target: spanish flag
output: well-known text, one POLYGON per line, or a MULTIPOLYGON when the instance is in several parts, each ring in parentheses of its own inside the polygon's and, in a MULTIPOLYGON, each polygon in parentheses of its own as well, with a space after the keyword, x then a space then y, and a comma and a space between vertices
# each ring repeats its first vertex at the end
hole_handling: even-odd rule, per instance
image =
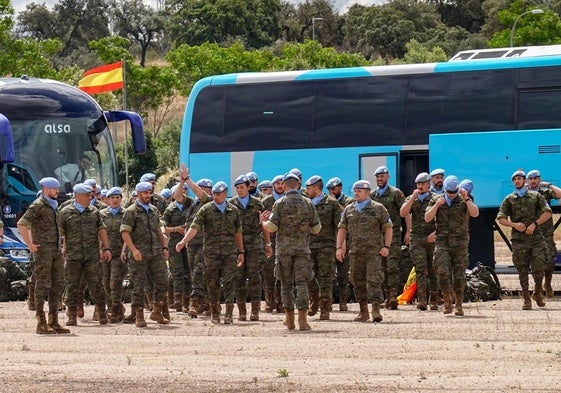
POLYGON ((78 85, 79 89, 89 94, 96 94, 121 89, 123 88, 123 70, 122 61, 118 61, 118 62, 94 68, 89 70, 84 73, 84 78, 80 80, 78 85))

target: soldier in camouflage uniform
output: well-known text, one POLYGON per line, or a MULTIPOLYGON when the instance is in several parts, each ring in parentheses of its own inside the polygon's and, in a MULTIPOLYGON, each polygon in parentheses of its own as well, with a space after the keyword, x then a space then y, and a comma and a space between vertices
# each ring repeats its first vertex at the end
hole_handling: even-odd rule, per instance
MULTIPOLYGON (((555 230, 552 217, 540 226, 540 230, 544 236, 548 252, 545 264, 545 278, 544 289, 547 297, 551 299, 554 295, 553 287, 551 285, 553 273, 555 269, 555 259, 557 252, 554 236, 555 230)), ((529 190, 539 192, 545 199, 550 207, 552 200, 561 198, 561 188, 549 183, 541 181, 541 173, 537 170, 530 170, 527 175, 529 190)))
POLYGON ((77 310, 78 294, 82 277, 88 286, 98 314, 100 325, 108 322, 105 309, 106 301, 101 281, 99 242, 103 245, 102 262, 110 262, 112 255, 105 225, 98 210, 90 204, 92 188, 79 182, 73 189, 75 197, 75 201, 60 211, 60 223, 61 233, 64 239, 64 253, 66 261, 64 271, 66 284, 65 303, 68 308, 68 315, 67 326, 77 326, 77 310))
MULTIPOLYGON (((281 286, 280 280, 276 279, 274 273, 275 261, 274 256, 266 259, 263 269, 263 285, 264 289, 266 306, 265 309, 266 312, 272 312, 276 309, 278 313, 284 313, 284 307, 282 303, 280 288, 281 286)), ((267 196, 262 199, 262 202, 266 211, 271 211, 275 202, 284 196, 283 179, 283 175, 278 175, 273 178, 272 183, 273 189, 271 195, 267 196)), ((270 236, 273 256, 275 254, 276 244, 276 234, 271 232, 270 236)))
POLYGON ((286 314, 285 324, 289 330, 295 329, 294 314, 295 303, 298 310, 298 322, 300 330, 310 330, 311 328, 307 322, 307 314, 309 301, 308 294, 308 283, 313 277, 310 260, 310 234, 318 234, 321 229, 321 224, 316 210, 310 200, 301 196, 299 177, 289 172, 283 178, 285 196, 273 204, 272 212, 266 211, 263 215, 263 225, 271 232, 277 232, 276 239, 276 257, 275 274, 277 278, 281 280, 281 292, 286 314), (296 288, 296 303, 293 295, 296 288))
MULTIPOLYGON (((385 307, 391 309, 398 309, 397 296, 400 292, 399 283, 399 263, 401 256, 401 219, 399 211, 405 199, 403 192, 397 188, 393 187, 388 184, 388 180, 390 176, 387 167, 381 166, 376 169, 374 173, 378 187, 371 193, 371 199, 384 205, 390 216, 393 226, 392 244, 388 256, 382 258, 382 265, 384 272, 383 288, 386 296, 386 302, 385 307)), ((409 224, 406 232, 410 230, 409 224)))
POLYGON ((465 270, 469 263, 468 250, 469 240, 468 227, 466 223, 467 217, 476 217, 480 214, 478 208, 469 197, 465 189, 459 189, 459 180, 454 176, 447 176, 443 184, 444 195, 434 195, 427 206, 424 219, 428 223, 435 220, 436 230, 436 241, 434 259, 434 263, 438 278, 439 286, 443 293, 444 303, 444 314, 452 313, 452 296, 455 296, 455 315, 460 316, 464 315, 462 306, 466 282, 465 277, 465 270), (452 276, 452 288, 449 282, 452 276))
MULTIPOLYGON (((348 311, 348 307, 347 304, 349 296, 349 280, 350 260, 347 252, 342 261, 336 260, 335 263, 335 271, 338 289, 339 305, 339 311, 348 311)), ((347 196, 342 192, 343 186, 341 179, 337 177, 333 177, 327 182, 326 187, 332 197, 338 201, 341 213, 344 211, 345 207, 353 202, 353 198, 347 196)), ((348 243, 348 237, 347 239, 347 245, 348 243)))
POLYGON ((336 249, 336 257, 340 262, 344 258, 347 246, 346 239, 349 234, 350 280, 354 287, 355 295, 360 307, 359 315, 353 321, 364 322, 369 319, 368 303, 371 302, 373 322, 379 322, 383 320, 380 310, 381 303, 383 298, 381 282, 383 272, 382 267, 382 257, 388 257, 392 240, 392 222, 388 212, 384 206, 370 198, 371 186, 369 182, 364 180, 358 180, 353 186, 355 202, 347 206, 342 214, 338 229, 336 249))
POLYGON ((333 288, 333 281, 335 262, 335 250, 337 231, 337 226, 340 220, 341 215, 339 203, 331 197, 323 193, 323 181, 321 177, 316 175, 309 178, 306 182, 306 193, 314 205, 321 223, 321 230, 318 234, 310 235, 310 243, 312 267, 314 274, 314 278, 308 283, 308 290, 311 301, 310 309, 307 315, 312 316, 316 314, 319 306, 320 312, 320 320, 329 320, 331 308, 333 288))
POLYGON ((523 295, 523 310, 531 310, 532 306, 529 289, 529 272, 531 268, 535 285, 534 290, 534 299, 539 307, 545 307, 542 287, 545 270, 546 246, 540 226, 550 219, 552 214, 551 209, 543 196, 539 193, 528 190, 525 186, 526 174, 518 169, 511 177, 515 188, 514 192, 506 196, 502 203, 497 216, 498 223, 504 226, 511 227, 512 259, 518 273, 523 295))
POLYGON ((100 214, 106 227, 112 253, 112 257, 110 261, 103 263, 102 268, 102 280, 106 295, 107 300, 111 302, 111 310, 109 322, 116 323, 123 321, 125 308, 122 302, 123 296, 123 280, 127 272, 126 256, 123 250, 123 242, 120 230, 124 215, 124 210, 121 206, 122 200, 122 190, 118 187, 113 187, 107 191, 106 196, 109 206, 101 210, 100 214))
POLYGON ((444 169, 438 168, 430 172, 431 184, 430 190, 431 192, 432 193, 440 195, 444 195, 443 184, 445 172, 444 169))
POLYGON ((250 179, 244 175, 240 175, 235 179, 234 184, 237 193, 236 197, 231 198, 229 202, 238 208, 241 216, 243 232, 243 240, 245 252, 245 258, 244 263, 240 268, 238 278, 236 285, 236 296, 238 307, 240 321, 245 321, 247 316, 246 305, 246 300, 248 296, 251 303, 251 311, 250 320, 255 321, 259 320, 259 316, 262 286, 261 279, 261 268, 266 256, 272 257, 272 246, 269 232, 263 230, 260 220, 260 214, 265 210, 261 201, 257 198, 249 194, 250 179))
POLYGON ((262 195, 259 188, 258 187, 259 182, 258 180, 258 176, 255 172, 251 171, 246 174, 245 175, 249 181, 249 195, 250 195, 261 200, 263 196, 262 195))
POLYGON ((60 185, 57 179, 51 178, 44 178, 39 181, 43 193, 31 204, 17 224, 18 230, 29 250, 33 253, 34 263, 32 272, 35 285, 35 306, 37 322, 36 334, 70 333, 70 331, 59 324, 58 319, 58 306, 64 287, 64 263, 61 250, 61 236, 59 226, 59 219, 57 207, 57 199, 60 185), (44 304, 48 298, 48 324, 45 317, 44 304))
POLYGON ((273 186, 271 181, 269 180, 263 180, 263 181, 259 183, 257 188, 258 188, 260 196, 259 199, 263 200, 266 196, 271 195, 272 195, 273 190, 273 186))
POLYGON ((213 201, 202 206, 197 213, 193 222, 182 240, 177 243, 176 250, 179 251, 195 237, 199 231, 203 231, 204 237, 205 277, 211 309, 211 323, 220 323, 220 295, 222 286, 226 309, 224 320, 224 324, 232 324, 236 282, 238 275, 238 269, 244 262, 244 254, 242 230, 242 222, 239 210, 233 205, 226 201, 228 186, 223 181, 219 181, 212 187, 212 195, 213 201))
POLYGON ((131 307, 135 316, 135 323, 137 327, 147 327, 143 311, 145 283, 149 275, 151 278, 154 290, 154 304, 150 319, 160 324, 168 324, 169 320, 162 315, 167 313, 166 296, 168 288, 167 271, 166 261, 169 257, 166 238, 160 229, 159 213, 157 208, 150 204, 153 187, 149 182, 140 182, 135 186, 138 196, 137 201, 126 209, 120 231, 125 244, 132 254, 129 268, 133 284, 131 307))
POLYGON ((431 310, 437 310, 438 288, 437 276, 434 267, 433 261, 435 246, 435 222, 431 221, 427 223, 424 218, 426 209, 430 201, 435 195, 430 192, 430 175, 424 172, 417 175, 415 180, 416 188, 411 195, 406 198, 400 210, 400 216, 405 217, 410 215, 412 223, 411 227, 410 248, 410 254, 413 259, 416 273, 417 293, 418 302, 417 308, 423 311, 427 309, 427 296, 430 290, 430 300, 431 310))

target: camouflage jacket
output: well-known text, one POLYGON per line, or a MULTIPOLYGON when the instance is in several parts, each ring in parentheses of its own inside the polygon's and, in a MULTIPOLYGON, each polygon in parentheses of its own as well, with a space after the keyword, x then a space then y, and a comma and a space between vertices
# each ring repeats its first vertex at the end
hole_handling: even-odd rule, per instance
POLYGON ((203 205, 198 211, 190 227, 204 232, 204 255, 228 255, 237 253, 237 244, 234 237, 234 233, 242 233, 242 222, 240 212, 234 205, 228 203, 223 214, 214 203, 210 202, 203 205))
POLYGON ((262 233, 263 233, 259 214, 265 210, 261 201, 257 197, 250 196, 247 206, 244 208, 237 197, 234 197, 229 200, 230 203, 237 207, 240 213, 242 221, 244 246, 245 248, 250 250, 263 249, 264 246, 262 233))
POLYGON ((120 229, 121 232, 125 231, 130 232, 131 239, 135 246, 143 255, 150 256, 162 255, 162 249, 158 232, 160 228, 159 212, 155 206, 150 205, 148 212, 140 204, 135 203, 125 209, 123 220, 120 229))
POLYGON ((160 214, 161 216, 164 212, 167 206, 167 204, 165 200, 162 196, 157 193, 153 192, 151 199, 151 204, 155 206, 160 214))
POLYGON ((64 237, 64 241, 66 253, 66 259, 69 260, 95 261, 99 260, 99 252, 100 246, 98 234, 99 230, 106 228, 99 211, 93 205, 88 205, 81 214, 74 204, 70 204, 62 209, 60 213, 61 232, 64 237))
POLYGON ((320 249, 326 247, 335 247, 336 245, 337 228, 341 217, 341 212, 339 203, 333 198, 325 194, 324 197, 315 207, 322 226, 320 232, 317 234, 311 234, 310 241, 310 249, 320 249))
MULTIPOLYGON (((435 231, 435 224, 434 220, 428 223, 426 222, 424 218, 427 207, 431 200, 436 194, 430 193, 422 202, 417 198, 412 204, 410 213, 412 218, 411 231, 411 237, 415 239, 419 239, 426 240, 429 234, 435 231)), ((404 204, 407 204, 412 197, 412 194, 405 199, 404 204)))
POLYGON ((43 197, 39 197, 32 203, 18 222, 19 225, 23 225, 30 228, 32 238, 34 243, 40 245, 42 250, 56 250, 60 248, 61 240, 61 235, 59 232, 60 222, 59 211, 52 208, 49 204, 43 197))
MULTIPOLYGON (((539 226, 539 229, 544 236, 548 237, 553 235, 555 231, 553 220, 553 216, 546 221, 546 222, 539 226)), ((555 196, 555 192, 548 187, 540 187, 539 192, 545 199, 547 203, 551 206, 551 201, 555 199, 560 199, 555 196)))
MULTIPOLYGON (((436 233, 436 242, 449 240, 458 241, 468 241, 468 228, 466 219, 468 213, 466 203, 458 193, 453 200, 451 206, 445 203, 439 207, 435 217, 436 233)), ((430 210, 440 198, 444 197, 437 194, 433 194, 425 211, 430 210)))
POLYGON ((379 189, 372 191, 371 196, 373 200, 382 204, 388 212, 393 224, 393 235, 392 242, 398 241, 401 242, 401 219, 399 211, 405 199, 403 192, 399 189, 388 185, 388 188, 384 194, 379 195, 379 189))
MULTIPOLYGON (((185 227, 189 205, 192 203, 192 199, 190 198, 185 200, 188 206, 184 203, 181 211, 175 201, 171 202, 165 210, 162 219, 166 226, 171 227, 175 227, 180 226, 185 227)), ((169 234, 169 242, 168 246, 171 250, 183 237, 181 233, 173 232, 169 234)))
POLYGON ((384 244, 383 233, 384 229, 388 227, 392 227, 392 222, 388 212, 382 204, 375 201, 371 200, 369 204, 363 208, 361 212, 357 211, 356 201, 346 207, 341 217, 338 227, 346 229, 350 242, 348 253, 378 253, 384 244))
MULTIPOLYGON (((186 226, 186 230, 190 227, 195 217, 197 212, 207 203, 212 201, 212 197, 211 197, 205 193, 201 200, 197 199, 193 199, 192 203, 189 204, 189 208, 187 209, 186 226)), ((189 242, 189 247, 198 246, 202 246, 204 242, 204 235, 203 231, 199 231, 195 237, 189 242)), ((185 206, 188 197, 185 194, 183 201, 185 206)))
POLYGON ((123 244, 123 240, 120 231, 120 227, 122 223, 124 216, 125 211, 122 207, 116 215, 112 215, 108 207, 101 210, 100 214, 104 223, 106 227, 110 246, 114 258, 120 254, 122 249, 123 244))
MULTIPOLYGON (((504 218, 510 218, 510 222, 521 222, 528 226, 539 218, 545 211, 552 211, 546 200, 540 193, 532 191, 527 191, 523 197, 520 197, 514 192, 508 195, 503 201, 499 209, 497 219, 504 218)), ((539 229, 531 235, 514 230, 510 231, 512 240, 528 240, 543 236, 543 233, 539 229)))

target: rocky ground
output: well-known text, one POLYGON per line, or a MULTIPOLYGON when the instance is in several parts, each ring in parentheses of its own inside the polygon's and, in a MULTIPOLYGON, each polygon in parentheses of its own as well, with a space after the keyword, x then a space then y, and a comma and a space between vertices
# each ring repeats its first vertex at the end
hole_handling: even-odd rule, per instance
MULTIPOLYGON (((380 324, 351 322, 359 307, 353 303, 349 312, 332 312, 330 321, 319 321, 317 316, 311 318, 312 332, 286 331, 281 314, 261 314, 260 322, 237 322, 229 326, 211 324, 208 318, 191 319, 180 313, 172 313, 172 324, 161 326, 151 321, 145 329, 121 324, 101 326, 91 320, 93 306, 87 306, 86 315, 69 335, 43 336, 35 334, 34 313, 27 310, 24 302, 0 303, 0 379, 4 385, 0 392, 123 392, 127 391, 142 392, 348 392, 369 391, 392 392, 500 392, 561 391, 561 297, 548 300, 545 308, 521 311, 521 298, 508 297, 500 301, 465 304, 465 317, 446 316, 440 311, 418 311, 414 305, 401 306, 398 311, 383 311, 384 321, 380 324)), ((517 287, 517 276, 501 275, 501 282, 506 289, 517 287)), ((556 289, 561 288, 561 276, 555 275, 556 289)))

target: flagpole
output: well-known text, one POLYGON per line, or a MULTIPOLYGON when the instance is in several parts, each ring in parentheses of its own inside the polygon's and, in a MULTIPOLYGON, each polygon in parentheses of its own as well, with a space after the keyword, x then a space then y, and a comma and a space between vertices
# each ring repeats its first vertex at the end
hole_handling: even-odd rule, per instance
MULTIPOLYGON (((128 196, 129 190, 129 183, 128 160, 128 137, 127 139, 128 130, 125 129, 124 141, 125 161, 125 188, 128 196)), ((123 101, 122 105, 124 111, 127 107, 127 101, 126 78, 126 59, 124 56, 122 59, 123 87, 123 101)))

